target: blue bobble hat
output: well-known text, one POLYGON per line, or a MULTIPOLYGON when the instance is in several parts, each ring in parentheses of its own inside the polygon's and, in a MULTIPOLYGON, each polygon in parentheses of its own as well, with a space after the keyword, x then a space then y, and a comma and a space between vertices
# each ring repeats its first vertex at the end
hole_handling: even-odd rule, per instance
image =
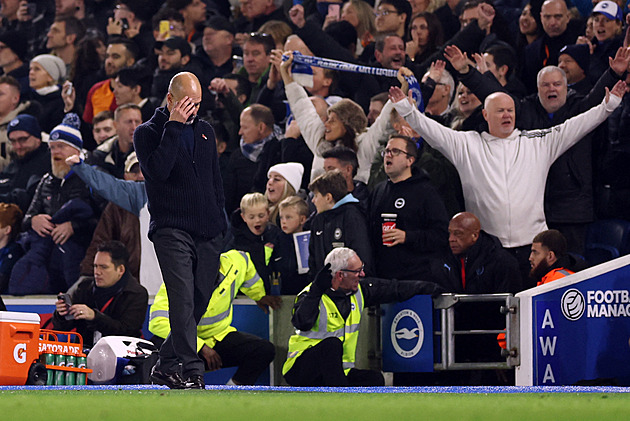
POLYGON ((83 142, 81 134, 79 130, 80 126, 80 120, 77 114, 73 113, 67 113, 61 124, 55 127, 51 132, 49 138, 49 143, 54 142, 63 142, 81 151, 83 146, 83 142))

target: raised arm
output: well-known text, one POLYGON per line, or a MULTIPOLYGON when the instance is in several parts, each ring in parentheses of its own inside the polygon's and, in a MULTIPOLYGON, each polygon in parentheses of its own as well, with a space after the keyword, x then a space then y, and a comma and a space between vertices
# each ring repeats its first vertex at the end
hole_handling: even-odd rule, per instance
POLYGON ((567 150, 608 118, 608 117, 620 104, 623 97, 629 88, 624 81, 618 81, 610 91, 605 87, 605 99, 598 105, 585 112, 567 120, 563 123, 550 129, 545 137, 545 141, 548 147, 552 161, 556 159, 567 150))
POLYGON ((102 171, 100 171, 80 160, 76 163, 72 160, 74 156, 67 158, 66 162, 71 163, 73 171, 91 188, 98 194, 105 199, 112 202, 137 216, 147 200, 146 191, 143 183, 132 181, 122 180, 102 171))
POLYGON ((324 135, 325 127, 303 87, 294 82, 291 73, 290 68, 292 61, 292 54, 288 53, 289 59, 281 64, 280 68, 285 87, 286 95, 292 112, 297 122, 303 137, 306 143, 313 154, 317 154, 317 146, 324 135))
POLYGON ((443 154, 456 166, 461 161, 464 154, 466 140, 469 135, 467 132, 458 132, 444 126, 420 113, 417 109, 398 87, 391 87, 389 93, 389 97, 398 113, 410 124, 411 128, 421 135, 431 146, 439 151, 443 154))

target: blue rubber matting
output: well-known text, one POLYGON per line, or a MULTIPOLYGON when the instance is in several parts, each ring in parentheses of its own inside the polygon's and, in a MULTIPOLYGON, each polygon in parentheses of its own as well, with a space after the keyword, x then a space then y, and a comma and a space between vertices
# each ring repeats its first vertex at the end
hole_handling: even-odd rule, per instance
MULTIPOLYGON (((207 386, 206 389, 210 391, 224 391, 281 392, 312 392, 335 393, 376 393, 380 394, 395 393, 447 393, 456 394, 460 393, 473 394, 521 393, 630 393, 630 388, 605 386, 533 386, 529 387, 511 386, 479 386, 469 387, 451 386, 429 387, 299 387, 254 386, 207 386)), ((166 386, 148 385, 91 385, 87 386, 0 386, 0 391, 35 390, 84 390, 88 391, 109 390, 137 391, 150 390, 168 390, 166 386)))

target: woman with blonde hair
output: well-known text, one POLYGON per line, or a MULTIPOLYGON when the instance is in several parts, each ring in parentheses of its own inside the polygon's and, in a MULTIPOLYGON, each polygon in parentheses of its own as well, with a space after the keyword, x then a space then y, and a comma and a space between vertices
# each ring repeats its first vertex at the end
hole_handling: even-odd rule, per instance
POLYGON ((289 25, 285 22, 277 20, 271 20, 266 22, 259 28, 258 33, 265 33, 272 36, 276 45, 276 49, 282 50, 285 43, 288 37, 293 34, 293 32, 289 25))
POLYGON ((387 126, 389 115, 393 107, 390 101, 385 104, 379 116, 371 126, 367 129, 367 118, 362 108, 355 102, 346 98, 339 101, 327 109, 327 117, 325 122, 322 121, 303 87, 294 82, 290 69, 293 59, 291 52, 284 52, 289 56, 288 60, 280 63, 281 59, 272 54, 272 65, 279 65, 289 104, 306 144, 314 155, 311 174, 311 181, 323 172, 324 160, 322 153, 336 146, 345 146, 356 151, 359 164, 356 180, 367 182, 369 175, 371 163, 378 147, 379 140, 387 135, 387 126))
POLYGON ((304 171, 302 164, 294 162, 276 164, 268 169, 268 180, 264 195, 267 199, 269 203, 270 215, 269 221, 273 224, 279 226, 279 204, 287 197, 295 195, 300 189, 301 184, 304 171))
POLYGON ((362 0, 350 0, 344 4, 341 14, 341 20, 344 20, 348 22, 356 29, 358 38, 357 41, 355 54, 358 56, 362 53, 364 48, 369 44, 374 41, 374 36, 376 32, 374 10, 368 3, 362 0))

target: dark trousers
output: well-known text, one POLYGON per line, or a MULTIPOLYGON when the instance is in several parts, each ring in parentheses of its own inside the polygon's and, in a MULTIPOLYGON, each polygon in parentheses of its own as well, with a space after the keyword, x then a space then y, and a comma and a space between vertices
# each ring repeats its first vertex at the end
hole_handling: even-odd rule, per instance
POLYGON ((297 359, 292 367, 284 376, 287 382, 292 386, 312 387, 317 386, 384 386, 384 378, 380 372, 368 370, 351 369, 346 377, 342 366, 343 344, 338 338, 328 338, 323 340, 316 345, 304 351, 297 359))
POLYGON ((522 284, 522 288, 523 290, 531 288, 536 286, 536 280, 530 278, 529 274, 531 267, 529 261, 529 257, 531 253, 531 244, 512 248, 505 248, 511 255, 515 257, 518 263, 520 274, 521 272, 522 284))
POLYGON ((205 312, 212 293, 216 285, 220 253, 223 243, 223 236, 219 235, 211 240, 196 238, 181 230, 170 228, 162 228, 155 231, 151 238, 153 242, 166 288, 169 304, 169 318, 171 330, 160 349, 160 358, 156 366, 158 370, 167 373, 178 371, 181 363, 181 374, 185 380, 193 374, 203 375, 204 365, 196 350, 197 324, 205 312))
POLYGON ((232 367, 237 366, 238 368, 232 379, 236 383, 240 385, 253 385, 261 374, 269 365, 275 356, 275 347, 271 342, 247 333, 235 331, 230 333, 221 341, 216 343, 213 349, 218 353, 222 361, 222 367, 232 367))
POLYGON ((567 251, 582 256, 584 255, 586 235, 587 223, 578 224, 564 223, 558 223, 548 222, 548 227, 551 229, 555 229, 561 232, 565 237, 567 241, 567 251))

